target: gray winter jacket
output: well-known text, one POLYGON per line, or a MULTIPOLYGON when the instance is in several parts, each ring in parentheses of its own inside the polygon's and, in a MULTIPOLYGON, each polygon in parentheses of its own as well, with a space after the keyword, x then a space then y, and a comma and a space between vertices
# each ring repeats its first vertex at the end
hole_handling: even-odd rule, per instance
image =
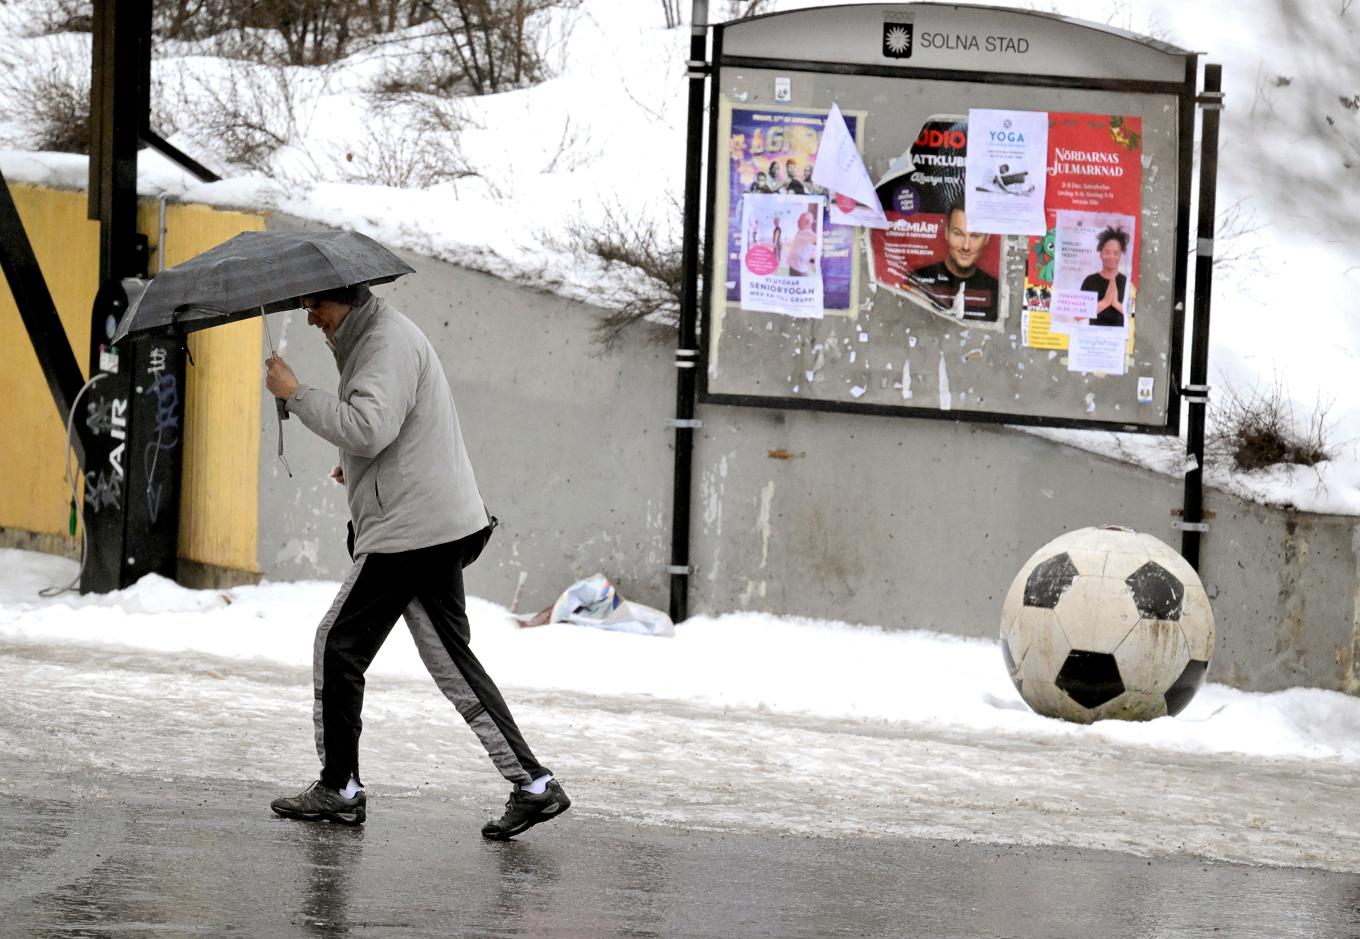
POLYGON ((302 384, 285 405, 312 431, 339 448, 355 536, 354 555, 400 552, 453 541, 485 528, 489 521, 464 443, 452 394, 439 358, 429 340, 413 322, 375 295, 348 314, 334 334, 332 346, 340 373, 339 396, 302 384))

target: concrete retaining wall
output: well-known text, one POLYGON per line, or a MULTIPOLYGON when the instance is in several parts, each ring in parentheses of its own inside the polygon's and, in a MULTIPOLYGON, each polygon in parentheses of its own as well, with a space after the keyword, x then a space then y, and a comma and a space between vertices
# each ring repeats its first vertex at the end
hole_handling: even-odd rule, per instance
MULTIPOLYGON (((1181 481, 1005 428, 890 418, 701 406, 702 430, 696 436, 691 612, 715 613, 748 609, 974 636, 996 637, 1001 600, 1015 572, 1035 549, 1067 529, 1105 523, 1127 525, 1179 545, 1171 514, 1180 504, 1181 481)), ((440 262, 408 255, 418 273, 379 290, 425 329, 439 350, 453 387, 482 492, 504 525, 468 578, 469 592, 508 605, 523 580, 521 612, 546 607, 570 581, 598 571, 612 577, 627 597, 663 608, 667 605, 672 473, 673 339, 639 327, 615 352, 601 356, 590 338, 597 310, 440 262)), ((1209 491, 1205 507, 1216 514, 1203 546, 1202 575, 1218 620, 1218 646, 1210 679, 1258 691, 1301 685, 1356 691, 1358 520, 1278 511, 1209 491)), ((293 419, 284 425, 291 480, 275 457, 274 405, 266 399, 261 414, 259 564, 271 579, 339 578, 345 569, 343 492, 326 478, 336 454, 293 419)), ((318 333, 297 312, 271 317, 273 334, 302 380, 330 387, 335 366, 318 333)), ((275 218, 273 228, 298 223, 275 218)))

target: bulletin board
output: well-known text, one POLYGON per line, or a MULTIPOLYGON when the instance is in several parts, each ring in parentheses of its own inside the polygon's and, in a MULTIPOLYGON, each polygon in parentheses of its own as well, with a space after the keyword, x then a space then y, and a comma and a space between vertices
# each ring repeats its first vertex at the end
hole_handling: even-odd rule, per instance
POLYGON ((1194 54, 1115 30, 1044 14, 933 4, 879 5, 798 11, 730 23, 716 29, 707 180, 707 266, 702 304, 700 396, 705 402, 1173 434, 1178 431, 1196 63, 1194 54))

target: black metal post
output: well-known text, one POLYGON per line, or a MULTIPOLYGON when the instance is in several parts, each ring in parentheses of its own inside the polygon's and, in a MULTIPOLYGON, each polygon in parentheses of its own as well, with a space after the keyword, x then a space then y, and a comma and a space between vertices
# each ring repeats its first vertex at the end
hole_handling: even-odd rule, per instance
POLYGON ((90 217, 100 221, 100 284, 91 312, 90 375, 103 372, 106 377, 92 389, 81 430, 85 436, 84 521, 88 535, 81 580, 81 592, 102 592, 125 587, 149 572, 175 577, 177 560, 178 514, 183 422, 184 356, 178 341, 143 340, 111 346, 116 325, 129 306, 124 280, 148 276, 148 238, 137 231, 137 155, 142 133, 148 122, 152 8, 150 0, 95 0, 91 104, 90 217))
POLYGON ((1185 490, 1182 514, 1182 554, 1192 566, 1198 568, 1201 536, 1208 528, 1203 521, 1203 470, 1205 425, 1208 389, 1208 359, 1220 114, 1223 96, 1221 90, 1221 65, 1206 64, 1204 78, 1204 89, 1198 102, 1202 110, 1202 123, 1194 297, 1194 313, 1189 385, 1182 391, 1188 402, 1187 451, 1193 461, 1193 468, 1185 475, 1185 490))
POLYGON ((688 617, 688 588, 690 573, 689 547, 693 444, 696 374, 698 364, 697 333, 700 266, 700 213, 703 155, 703 122, 705 107, 705 88, 709 72, 707 57, 707 0, 694 0, 692 7, 691 45, 688 66, 689 81, 688 98, 687 157, 684 199, 684 225, 682 249, 683 287, 675 365, 677 370, 671 563, 669 568, 671 579, 669 612, 673 621, 679 622, 688 617))
MULTIPOLYGON (((99 134, 91 139, 90 218, 100 220, 100 281, 147 275, 148 239, 136 230, 137 194, 136 185, 139 136, 150 106, 149 74, 152 8, 150 0, 99 0, 95 3, 91 125, 99 134)), ((95 335, 91 342, 96 346, 102 341, 95 335)))

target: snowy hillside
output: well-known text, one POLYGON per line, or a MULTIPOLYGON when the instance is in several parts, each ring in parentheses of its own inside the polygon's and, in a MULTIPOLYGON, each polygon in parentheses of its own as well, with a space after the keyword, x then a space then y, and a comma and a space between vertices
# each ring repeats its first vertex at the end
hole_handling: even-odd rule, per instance
MULTIPOLYGON (((148 150, 142 160, 142 190, 210 204, 275 209, 371 235, 398 246, 596 303, 609 294, 612 274, 570 252, 571 232, 613 219, 656 229, 663 240, 679 240, 688 26, 665 28, 662 5, 627 0, 587 0, 536 15, 529 25, 548 80, 498 93, 457 97, 393 95, 426 55, 429 41, 417 27, 362 44, 340 62, 325 66, 265 66, 216 55, 213 41, 163 43, 155 52, 153 121, 176 144, 222 173, 222 182, 201 185, 148 150), (264 131, 240 140, 214 124, 226 106, 254 118, 264 131)), ((1350 220, 1360 215, 1360 11, 1346 0, 1202 0, 1193 4, 1164 0, 1056 0, 1003 5, 1049 11, 1138 32, 1187 48, 1224 67, 1225 89, 1210 382, 1216 389, 1248 396, 1278 388, 1302 426, 1325 410, 1334 460, 1316 467, 1239 472, 1210 464, 1208 481, 1254 499, 1323 511, 1360 514, 1360 389, 1353 380, 1360 338, 1360 245, 1350 220)), ((41 32, 61 0, 14 0, 0 8, 0 57, 11 66, 0 122, 0 168, 10 180, 83 186, 85 162, 80 157, 31 153, 40 134, 20 98, 88 73, 88 34, 41 32)), ((1183 443, 1064 431, 1051 436, 1177 474, 1183 469, 1183 443)), ((776 0, 766 10, 826 5, 776 0)), ((714 0, 710 18, 719 19, 734 5, 714 0)))

